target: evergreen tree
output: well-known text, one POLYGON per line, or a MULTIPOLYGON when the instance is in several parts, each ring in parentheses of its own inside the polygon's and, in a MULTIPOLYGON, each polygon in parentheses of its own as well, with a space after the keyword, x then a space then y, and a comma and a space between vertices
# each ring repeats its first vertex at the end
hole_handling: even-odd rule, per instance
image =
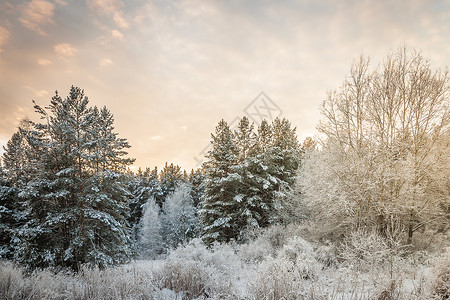
POLYGON ((162 227, 160 215, 160 209, 156 202, 153 198, 149 198, 147 202, 144 207, 144 211, 143 216, 140 222, 139 229, 139 240, 138 238, 139 252, 140 256, 145 259, 152 259, 156 258, 159 254, 163 253, 163 241, 161 233, 162 231, 162 227))
POLYGON ((127 191, 121 182, 121 174, 132 160, 123 158, 129 145, 126 140, 118 138, 114 132, 112 114, 106 109, 88 108, 88 100, 81 89, 72 86, 68 98, 62 99, 57 93, 52 99, 49 107, 45 109, 35 104, 35 109, 46 123, 32 123, 32 128, 23 131, 30 148, 27 154, 29 162, 28 171, 30 179, 19 194, 26 200, 28 220, 21 230, 20 246, 16 254, 17 259, 31 268, 37 267, 58 266, 70 267, 76 270, 81 263, 90 263, 102 266, 125 261, 128 256, 128 230, 125 218, 126 212, 127 191))
POLYGON ((160 180, 161 193, 162 193, 161 197, 157 197, 156 200, 158 204, 162 208, 163 204, 166 199, 168 195, 172 194, 175 190, 178 184, 180 184, 183 180, 183 174, 181 171, 181 167, 172 163, 170 165, 166 162, 164 167, 159 176, 160 180))
POLYGON ((17 201, 18 197, 17 189, 13 187, 10 180, 9 181, 0 164, 0 259, 12 259, 14 251, 14 236, 20 222, 20 203, 17 201))
POLYGON ((215 134, 211 134, 212 140, 212 150, 208 151, 207 160, 204 164, 204 168, 206 176, 205 183, 205 194, 202 207, 200 214, 203 225, 203 238, 206 243, 211 243, 215 241, 222 242, 237 238, 240 231, 232 215, 236 210, 236 188, 241 177, 233 171, 233 167, 238 163, 238 150, 233 138, 233 134, 226 121, 221 120, 215 128, 215 134))
POLYGON ((262 199, 262 190, 260 185, 261 179, 260 169, 257 168, 255 157, 257 149, 257 137, 253 131, 254 125, 249 123, 248 118, 244 116, 239 122, 236 130, 234 134, 235 142, 238 149, 238 163, 232 169, 238 174, 240 178, 235 191, 235 199, 237 203, 237 210, 233 213, 237 216, 233 218, 238 222, 238 227, 242 229, 247 228, 256 228, 260 227, 266 206, 262 199))
POLYGON ((173 248, 186 241, 198 235, 199 222, 193 202, 192 196, 190 195, 191 187, 189 183, 185 183, 178 186, 174 192, 167 198, 163 206, 162 222, 163 226, 163 236, 167 248, 173 248))
POLYGON ((132 197, 129 203, 130 215, 128 219, 131 227, 131 237, 135 242, 138 237, 138 228, 140 223, 143 216, 144 207, 150 198, 156 199, 162 197, 162 193, 159 182, 158 177, 158 171, 156 167, 153 169, 146 168, 144 172, 140 169, 136 175, 134 175, 132 180, 128 184, 128 188, 132 195, 132 197))
POLYGON ((3 156, 3 165, 5 174, 12 183, 16 186, 24 184, 29 180, 29 176, 27 170, 29 159, 30 147, 24 137, 23 130, 29 130, 32 125, 30 121, 25 119, 20 122, 18 131, 12 135, 11 139, 7 143, 6 147, 3 147, 4 151, 3 156))
POLYGON ((292 128, 291 123, 285 118, 282 119, 276 118, 272 125, 272 133, 271 152, 273 161, 276 166, 275 175, 280 179, 290 185, 294 184, 296 170, 298 169, 300 157, 300 148, 296 133, 296 128, 292 128))
POLYGON ((300 152, 295 130, 287 119, 277 119, 270 126, 266 120, 262 122, 257 135, 253 132, 253 124, 249 123, 248 118, 244 117, 239 121, 236 132, 231 133, 226 123, 222 120, 216 128, 216 135, 212 135, 213 150, 207 156, 208 160, 204 165, 206 177, 205 184, 205 194, 201 216, 205 227, 204 238, 206 242, 219 241, 227 241, 231 239, 242 239, 245 228, 254 228, 265 227, 276 222, 290 221, 296 214, 296 207, 292 195, 292 188, 300 158, 300 152))
POLYGON ((265 154, 270 147, 272 143, 271 144, 272 138, 272 128, 270 124, 264 119, 261 123, 257 130, 258 132, 256 138, 256 153, 259 154, 265 154))
POLYGON ((296 212, 295 201, 292 194, 294 184, 301 157, 301 153, 299 143, 296 134, 296 128, 292 128, 291 124, 286 118, 281 119, 277 118, 272 122, 272 134, 270 146, 265 153, 265 160, 268 167, 267 171, 272 185, 272 195, 273 203, 271 217, 271 222, 289 221, 291 218, 295 218, 296 212))
MULTIPOLYGON (((29 173, 27 169, 29 165, 27 153, 29 146, 23 136, 22 130, 19 126, 18 132, 14 133, 4 149, 2 164, 0 168, 0 257, 5 258, 12 259, 19 241, 18 234, 20 228, 25 222, 27 218, 27 213, 24 206, 24 202, 20 195, 22 186, 26 185, 29 179, 29 173)), ((20 122, 20 127, 29 128, 29 122, 27 119, 20 122)))
POLYGON ((253 122, 251 125, 248 118, 245 115, 238 123, 237 128, 234 133, 234 137, 235 141, 239 154, 239 161, 242 162, 249 156, 251 155, 254 150, 256 143, 256 137, 253 131, 254 127, 253 122))
POLYGON ((188 178, 188 182, 192 185, 191 194, 193 201, 194 206, 196 209, 196 213, 200 208, 201 210, 201 203, 204 193, 204 186, 205 176, 204 171, 200 168, 199 168, 194 171, 193 168, 190 173, 188 178))

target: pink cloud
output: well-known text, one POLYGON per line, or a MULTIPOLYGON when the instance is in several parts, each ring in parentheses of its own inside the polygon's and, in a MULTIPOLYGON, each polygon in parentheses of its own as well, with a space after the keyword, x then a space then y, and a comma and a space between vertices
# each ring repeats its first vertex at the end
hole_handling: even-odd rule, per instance
POLYGON ((73 47, 68 43, 62 43, 54 46, 54 51, 61 57, 71 57, 75 56, 78 51, 77 49, 73 47))
POLYGON ((111 33, 112 37, 117 39, 121 41, 123 40, 124 36, 121 32, 115 29, 111 31, 111 33))
POLYGON ((123 30, 127 29, 130 27, 129 23, 126 19, 123 14, 122 8, 124 5, 122 1, 118 0, 87 0, 87 4, 91 12, 97 15, 110 17, 119 28, 123 30))
POLYGON ((113 63, 110 59, 106 58, 105 58, 101 60, 99 64, 101 67, 105 67, 112 64, 113 63))
POLYGON ((52 64, 52 61, 51 61, 47 59, 38 59, 37 63, 42 66, 47 66, 52 64))
POLYGON ((120 10, 123 5, 123 3, 119 0, 87 0, 87 4, 90 10, 100 15, 111 15, 120 10))
POLYGON ((119 12, 115 12, 113 18, 114 22, 115 20, 116 25, 123 29, 127 29, 129 28, 129 24, 122 16, 119 12))
POLYGON ((6 42, 9 39, 10 35, 10 31, 5 28, 1 26, 0 27, 0 52, 2 51, 2 47, 6 42))
POLYGON ((42 27, 48 24, 54 24, 53 18, 55 7, 53 3, 47 1, 41 0, 33 0, 25 6, 22 12, 22 16, 19 21, 27 28, 37 32, 40 34, 45 35, 45 33, 42 29, 42 27))

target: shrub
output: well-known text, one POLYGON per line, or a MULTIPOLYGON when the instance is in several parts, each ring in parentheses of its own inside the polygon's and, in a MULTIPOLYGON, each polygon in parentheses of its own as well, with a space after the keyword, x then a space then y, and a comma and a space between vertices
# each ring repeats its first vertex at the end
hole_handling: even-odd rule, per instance
POLYGON ((338 248, 340 258, 343 259, 348 266, 356 267, 357 270, 362 270, 371 271, 377 269, 378 267, 383 268, 389 267, 392 271, 394 261, 401 259, 401 255, 404 253, 403 248, 398 241, 391 240, 383 237, 373 231, 357 230, 359 231, 352 232, 345 238, 338 248))
POLYGON ((432 285, 432 293, 435 298, 440 299, 450 299, 450 248, 447 248, 443 255, 437 262, 437 266, 435 271, 437 275, 432 285))
POLYGON ((207 248, 200 239, 193 239, 189 244, 182 246, 170 252, 159 271, 155 272, 155 279, 159 287, 172 289, 177 292, 182 292, 183 297, 213 296, 222 299, 230 298, 235 300, 237 293, 237 289, 236 284, 242 273, 242 266, 240 258, 236 254, 232 245, 222 244, 214 245, 211 250, 207 248))
POLYGON ((395 280, 392 280, 382 291, 378 293, 375 297, 376 300, 395 300, 400 299, 401 288, 401 284, 395 280))
POLYGON ((283 299, 287 300, 292 299, 292 300, 299 299, 301 288, 301 277, 294 263, 290 260, 282 259, 268 258, 259 268, 257 271, 257 276, 254 281, 249 283, 248 292, 249 299, 259 299, 274 300, 283 299))
POLYGON ((208 295, 207 286, 208 276, 203 268, 198 264, 191 262, 182 263, 178 261, 169 261, 164 264, 164 268, 156 272, 155 273, 155 280, 160 289, 168 289, 182 295, 182 299, 188 299, 199 298, 197 297, 208 295))

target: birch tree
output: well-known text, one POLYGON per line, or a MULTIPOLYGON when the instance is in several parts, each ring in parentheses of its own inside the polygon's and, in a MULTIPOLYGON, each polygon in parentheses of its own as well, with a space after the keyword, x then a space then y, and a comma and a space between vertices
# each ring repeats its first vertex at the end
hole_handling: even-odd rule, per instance
POLYGON ((302 185, 308 203, 313 207, 324 207, 324 213, 338 212, 339 216, 333 216, 340 226, 375 226, 382 235, 405 232, 408 244, 412 242, 413 233, 427 224, 443 222, 446 217, 445 207, 448 207, 448 176, 442 176, 442 164, 447 164, 444 169, 448 170, 448 161, 443 159, 446 150, 444 139, 449 133, 449 80, 448 71, 432 70, 428 61, 418 52, 401 49, 395 53, 388 55, 382 64, 372 70, 368 59, 362 57, 353 64, 349 75, 339 89, 329 93, 321 108, 323 119, 318 128, 322 137, 321 146, 323 152, 314 154, 303 166, 304 175, 302 185))

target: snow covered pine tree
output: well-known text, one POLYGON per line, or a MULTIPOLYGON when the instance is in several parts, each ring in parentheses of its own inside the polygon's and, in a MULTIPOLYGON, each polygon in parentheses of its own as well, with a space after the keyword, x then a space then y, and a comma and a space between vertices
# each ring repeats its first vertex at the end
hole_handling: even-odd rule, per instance
POLYGON ((31 123, 30 127, 21 129, 27 144, 27 171, 30 176, 27 181, 20 184, 20 197, 24 201, 28 212, 27 221, 21 229, 18 237, 20 241, 15 255, 17 260, 30 268, 54 266, 68 267, 77 270, 81 264, 88 263, 102 267, 127 260, 129 256, 128 227, 125 217, 127 213, 127 191, 121 182, 121 178, 126 166, 132 163, 132 159, 122 158, 127 154, 124 149, 130 147, 125 139, 118 138, 114 131, 112 114, 105 108, 99 110, 95 107, 88 107, 88 99, 80 88, 72 86, 68 97, 64 100, 56 93, 48 107, 33 106, 45 123, 31 123))
POLYGON ((255 228, 264 227, 277 222, 281 222, 293 218, 295 208, 292 202, 291 193, 300 159, 300 149, 296 134, 289 121, 285 119, 275 119, 271 126, 264 120, 258 130, 259 136, 253 132, 253 124, 250 124, 247 117, 243 117, 238 124, 237 130, 233 133, 225 121, 220 121, 212 138, 213 149, 207 155, 208 160, 204 165, 206 179, 204 184, 205 190, 201 219, 205 227, 203 236, 206 243, 228 241, 232 239, 238 240, 242 238, 242 234, 246 228, 255 228))

